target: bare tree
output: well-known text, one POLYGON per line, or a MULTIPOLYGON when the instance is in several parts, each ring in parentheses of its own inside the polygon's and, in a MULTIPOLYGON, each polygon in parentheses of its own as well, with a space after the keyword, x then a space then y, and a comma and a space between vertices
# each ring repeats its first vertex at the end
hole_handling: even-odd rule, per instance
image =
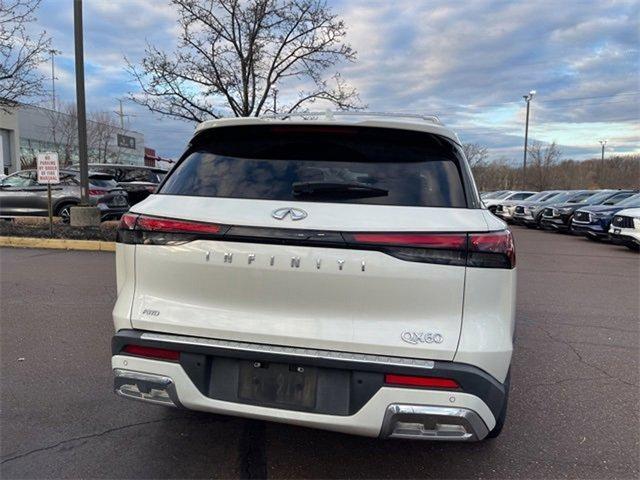
POLYGON ((489 155, 487 147, 482 145, 478 143, 467 143, 462 145, 463 151, 471 168, 481 167, 481 166, 485 165, 489 155))
POLYGON ((110 149, 119 129, 111 112, 91 112, 87 124, 87 142, 90 153, 91 161, 98 163, 107 163, 109 159, 117 161, 120 153, 119 149, 110 149))
MULTIPOLYGON (((118 160, 121 149, 114 147, 117 132, 120 130, 111 112, 102 112, 98 111, 89 113, 87 123, 87 143, 90 162, 105 163, 118 160)), ((61 165, 65 166, 73 163, 77 150, 78 141, 77 136, 77 111, 74 103, 61 104, 59 111, 47 110, 49 130, 49 140, 53 145, 54 150, 58 152, 61 165)))
MULTIPOLYGON (((538 186, 538 180, 534 178, 536 188, 545 189, 597 189, 601 188, 622 189, 637 189, 640 182, 640 155, 636 154, 610 156, 603 161, 598 157, 593 159, 579 160, 565 159, 548 166, 546 174, 546 185, 538 186)), ((519 161, 511 162, 503 159, 486 163, 478 172, 474 167, 474 176, 479 189, 486 190, 521 188, 522 167, 519 161)), ((543 151, 549 147, 540 146, 543 151)))
POLYGON ((24 98, 41 94, 43 77, 37 70, 38 65, 44 61, 46 53, 50 46, 50 40, 44 31, 34 36, 28 33, 28 25, 36 20, 34 15, 39 5, 41 0, 0 0, 0 110, 6 111, 20 100, 24 98))
POLYGON ((540 191, 548 189, 553 182, 552 177, 553 168, 559 161, 561 153, 555 141, 545 147, 541 142, 534 142, 528 147, 529 163, 527 179, 530 186, 540 191))
POLYGON ((345 23, 332 12, 323 0, 170 0, 178 11, 180 35, 177 49, 170 54, 149 44, 140 66, 136 67, 127 60, 128 69, 141 88, 141 94, 131 94, 132 100, 161 114, 199 122, 205 119, 231 115, 238 116, 253 116, 275 111, 290 113, 319 100, 326 101, 340 109, 360 108, 358 94, 337 73, 328 79, 323 74, 340 61, 355 61, 356 53, 344 40, 346 33, 345 23), (285 91, 284 84, 293 90, 295 84, 308 86, 297 89, 298 99, 277 105, 277 94, 285 91))
POLYGON ((47 115, 49 120, 50 140, 59 156, 59 161, 62 166, 66 166, 72 163, 77 146, 77 138, 78 128, 76 107, 74 103, 62 103, 57 111, 47 110, 47 115))

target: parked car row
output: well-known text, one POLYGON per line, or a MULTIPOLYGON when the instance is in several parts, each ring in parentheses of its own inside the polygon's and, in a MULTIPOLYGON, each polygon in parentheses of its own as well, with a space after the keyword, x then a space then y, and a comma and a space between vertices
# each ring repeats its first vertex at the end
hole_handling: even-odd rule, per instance
POLYGON ((509 223, 519 224, 528 227, 577 234, 597 241, 610 241, 625 245, 634 250, 640 249, 640 192, 636 190, 607 190, 552 190, 534 193, 522 201, 513 201, 513 195, 519 193, 528 194, 532 192, 521 192, 509 191, 505 196, 505 191, 486 193, 482 201, 493 213, 509 223))
MULTIPOLYGON (((90 164, 88 197, 90 204, 100 208, 102 220, 118 219, 133 205, 153 193, 166 172, 158 168, 123 165, 99 164, 90 164)), ((37 171, 33 169, 24 169, 0 179, 0 217, 27 216, 48 216, 48 195, 46 185, 37 184, 37 171)), ((77 164, 60 170, 60 183, 52 186, 52 198, 53 214, 62 218, 65 222, 69 220, 71 207, 79 204, 81 199, 80 186, 80 173, 77 164)))

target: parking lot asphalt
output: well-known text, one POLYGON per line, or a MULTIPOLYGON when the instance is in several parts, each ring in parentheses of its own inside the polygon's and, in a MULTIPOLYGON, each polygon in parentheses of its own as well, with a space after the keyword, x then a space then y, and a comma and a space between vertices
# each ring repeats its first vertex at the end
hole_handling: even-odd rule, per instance
POLYGON ((472 444, 383 441, 271 423, 168 409, 121 399, 113 395, 110 363, 111 309, 116 296, 114 258, 112 253, 16 249, 0 249, 1 306, 0 311, 0 478, 13 478, 335 478, 638 478, 640 442, 639 397, 639 302, 640 256, 622 247, 600 244, 576 237, 515 227, 519 274, 516 341, 512 370, 512 386, 507 423, 499 439, 472 444))

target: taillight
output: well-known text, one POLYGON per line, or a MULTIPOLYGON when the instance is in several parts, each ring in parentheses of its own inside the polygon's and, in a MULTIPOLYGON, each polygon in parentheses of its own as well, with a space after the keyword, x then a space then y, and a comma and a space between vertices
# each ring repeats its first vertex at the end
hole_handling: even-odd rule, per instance
POLYGON ((504 231, 469 234, 469 246, 467 262, 467 266, 474 267, 497 268, 503 268, 512 269, 516 266, 515 248, 511 231, 505 230, 504 231))
POLYGON ((122 216, 118 231, 117 241, 123 243, 153 245, 178 245, 200 239, 216 239, 225 238, 233 242, 266 243, 316 246, 320 242, 328 248, 347 248, 363 250, 375 250, 406 261, 470 267, 511 269, 515 267, 515 250, 512 236, 508 230, 482 233, 443 233, 365 232, 349 233, 255 227, 235 227, 205 222, 149 216, 129 213, 122 216))
POLYGON ((215 224, 200 222, 179 220, 155 217, 144 216, 140 216, 137 221, 136 225, 136 229, 141 230, 159 232, 184 233, 193 233, 216 234, 220 232, 221 228, 219 225, 215 224))
POLYGON ((121 217, 118 229, 133 230, 135 226, 138 216, 140 216, 136 214, 126 213, 121 217))
POLYGON ((132 214, 124 214, 121 219, 118 231, 117 242, 124 243, 155 245, 177 245, 203 238, 209 238, 221 236, 227 231, 228 227, 212 223, 156 217, 132 214))
POLYGON ((88 192, 89 196, 96 196, 100 197, 105 195, 107 192, 107 190, 95 189, 89 189, 88 192))
POLYGON ((401 233, 357 233, 353 235, 354 241, 358 243, 369 243, 381 245, 395 245, 412 246, 447 249, 461 249, 465 247, 466 239, 466 234, 434 234, 412 233, 407 234, 401 233))
POLYGON ((355 248, 373 249, 378 250, 400 259, 409 261, 464 266, 466 262, 467 234, 429 233, 353 233, 344 235, 349 245, 355 248))
POLYGON ((174 350, 136 345, 127 345, 121 350, 125 353, 138 356, 155 359, 168 360, 175 361, 179 360, 180 352, 174 350))
POLYGON ((385 374, 385 383, 391 385, 431 388, 456 389, 460 388, 458 382, 452 379, 435 377, 409 376, 405 375, 385 374))

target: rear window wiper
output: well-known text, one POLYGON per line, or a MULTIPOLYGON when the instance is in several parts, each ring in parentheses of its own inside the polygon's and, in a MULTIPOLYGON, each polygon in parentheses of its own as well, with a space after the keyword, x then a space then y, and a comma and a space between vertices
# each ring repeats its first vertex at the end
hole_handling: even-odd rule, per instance
POLYGON ((292 185, 293 194, 297 196, 310 195, 345 194, 351 196, 386 196, 390 193, 388 190, 371 186, 366 184, 354 183, 328 182, 297 182, 292 185))

